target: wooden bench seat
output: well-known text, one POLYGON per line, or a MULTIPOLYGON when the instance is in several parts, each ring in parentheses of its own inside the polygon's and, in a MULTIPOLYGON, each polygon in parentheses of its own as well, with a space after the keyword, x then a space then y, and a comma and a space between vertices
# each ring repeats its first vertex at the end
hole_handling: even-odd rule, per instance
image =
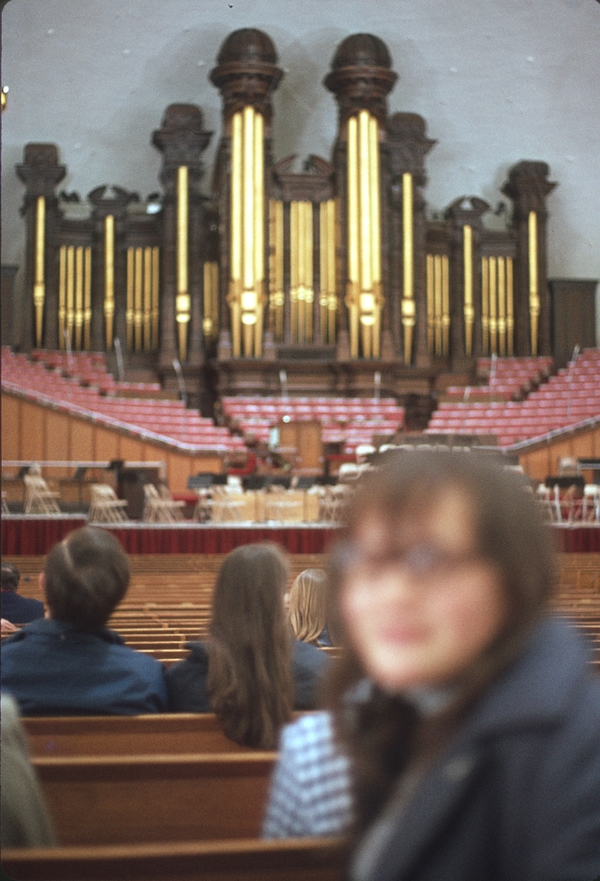
POLYGON ((38 774, 45 799, 61 845, 124 844, 163 841, 193 841, 257 837, 260 831, 271 775, 278 754, 266 751, 207 754, 34 757, 33 764, 38 774))
POLYGON ((338 839, 307 839, 268 841, 252 839, 207 842, 183 842, 111 846, 69 847, 34 849, 3 849, 2 867, 13 881, 201 881, 307 881, 342 881, 342 845, 338 839))

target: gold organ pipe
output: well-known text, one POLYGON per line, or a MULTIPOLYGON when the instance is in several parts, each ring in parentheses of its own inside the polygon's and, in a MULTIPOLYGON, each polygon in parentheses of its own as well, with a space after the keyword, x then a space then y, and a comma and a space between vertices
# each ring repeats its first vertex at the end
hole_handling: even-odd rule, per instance
POLYGON ((254 107, 246 106, 243 111, 243 286, 245 291, 253 291, 255 278, 254 271, 254 245, 255 231, 253 174, 254 168, 254 107))
POLYGON ((254 273, 255 305, 256 321, 254 339, 254 355, 259 357, 262 353, 263 321, 263 311, 264 307, 263 298, 265 269, 264 264, 264 131, 263 118, 261 114, 254 112, 254 226, 254 241, 255 245, 254 260, 254 273))
POLYGON ((83 248, 79 245, 75 250, 75 347, 77 350, 81 349, 82 341, 83 317, 83 248))
POLYGON ((369 115, 367 111, 361 110, 358 116, 358 138, 359 154, 358 158, 359 184, 360 271, 360 291, 372 291, 371 243, 371 201, 369 139, 369 115))
POLYGON ((158 346, 159 326, 159 247, 153 247, 152 250, 152 344, 155 349, 158 346))
POLYGON ((347 195, 348 211, 348 280, 347 305, 349 309, 350 347, 351 357, 358 357, 358 327, 359 309, 358 305, 359 287, 360 244, 359 231, 358 140, 358 119, 353 115, 348 121, 347 164, 348 170, 348 191, 347 195))
POLYGON ((319 206, 319 242, 320 246, 319 257, 319 273, 320 281, 319 304, 319 310, 321 333, 321 338, 323 342, 327 342, 328 332, 327 314, 329 285, 328 270, 329 263, 328 256, 328 251, 329 245, 328 241, 327 202, 322 202, 319 206))
POLYGON ((133 336, 134 316, 134 279, 135 275, 134 248, 128 247, 127 252, 126 313, 127 347, 129 351, 133 351, 134 340, 133 336))
POLYGON ((314 234, 313 215, 313 207, 311 202, 306 202, 305 213, 305 247, 306 251, 305 260, 305 283, 306 287, 305 292, 306 316, 306 338, 308 342, 313 342, 313 315, 314 293, 313 258, 313 238, 314 234))
POLYGON ((298 276, 299 264, 299 203, 293 200, 290 204, 290 329, 293 342, 297 342, 298 312, 298 290, 299 280, 298 276))
POLYGON ((143 275, 143 249, 138 247, 135 250, 135 274, 134 297, 134 346, 136 351, 141 351, 142 333, 142 297, 143 275))
POLYGON ((507 303, 507 317, 506 321, 507 329, 507 352, 509 356, 513 355, 514 312, 513 303, 513 267, 512 258, 508 257, 506 263, 507 303))
MULTIPOLYGON (((178 331, 179 357, 181 361, 187 360, 187 337, 191 306, 190 297, 188 287, 188 246, 189 224, 189 175, 187 166, 183 165, 177 168, 177 276, 176 317, 178 331)), ((135 326, 136 348, 141 348, 142 315, 141 296, 142 279, 137 276, 142 272, 141 262, 136 254, 136 286, 135 290, 136 302, 135 326)))
POLYGON ((538 343, 538 323, 540 311, 540 302, 538 284, 538 246, 537 215, 535 211, 530 211, 528 217, 528 244, 529 266, 529 308, 530 318, 531 352, 533 356, 537 355, 538 343))
POLYGON ((143 346, 144 350, 151 350, 152 316, 152 247, 144 247, 144 279, 143 302, 143 346))
POLYGON ((302 343, 306 342, 305 332, 306 324, 306 303, 305 299, 306 287, 306 202, 298 202, 298 248, 297 252, 298 268, 298 325, 297 332, 298 342, 302 343))
POLYGON ((435 355, 440 356, 442 349, 442 255, 435 255, 434 260, 435 269, 434 274, 435 279, 434 286, 434 303, 435 325, 435 355))
POLYGON ((498 338, 499 354, 503 357, 506 353, 506 288, 505 261, 503 257, 498 257, 497 263, 498 277, 498 338))
POLYGON ((413 267, 414 251, 413 228, 413 179, 411 173, 404 173, 402 179, 403 234, 403 289, 402 312, 402 323, 404 331, 404 364, 410 364, 412 357, 412 345, 413 331, 416 321, 416 310, 414 300, 414 282, 413 267))
POLYGON ((428 352, 434 353, 435 337, 435 320, 434 293, 435 269, 434 254, 427 254, 426 263, 427 268, 426 285, 427 319, 427 334, 428 352))
POLYGON ((72 347, 73 338, 74 310, 74 286, 75 282, 74 261, 74 246, 67 246, 67 331, 69 343, 72 347))
POLYGON ((61 245, 59 253, 59 306, 58 310, 59 328, 59 348, 63 349, 65 346, 64 332, 66 328, 66 274, 67 270, 66 265, 66 247, 61 245))
POLYGON ((231 310, 231 321, 232 351, 234 357, 239 357, 241 353, 241 299, 242 277, 242 234, 243 230, 242 201, 242 112, 236 112, 232 118, 231 169, 231 215, 230 219, 231 235, 231 256, 229 301, 231 310))
POLYGON ((182 165, 177 168, 177 294, 188 294, 188 166, 182 165))
POLYGON ((106 215, 104 223, 104 279, 105 283, 104 294, 105 338, 107 351, 112 349, 113 344, 114 322, 115 304, 114 295, 114 246, 115 236, 114 215, 106 215))
POLYGON ((336 210, 335 201, 333 199, 327 201, 327 241, 328 269, 327 273, 328 283, 328 338, 330 343, 335 342, 336 334, 336 321, 337 305, 336 282, 336 210))
POLYGON ((463 312, 464 318, 465 340, 465 355, 471 355, 472 351, 474 315, 473 292, 473 250, 472 227, 468 224, 463 227, 463 247, 464 301, 463 312))
POLYGON ((495 257, 489 257, 489 318, 490 338, 491 352, 497 355, 497 261, 495 257))
POLYGON ((274 283, 271 295, 271 302, 275 320, 274 325, 275 338, 280 341, 284 338, 284 304, 285 300, 283 287, 284 283, 284 206, 281 200, 271 201, 271 214, 273 227, 272 240, 274 244, 273 259, 273 273, 274 283))
POLYGON ((381 282, 381 236, 380 213, 380 189, 378 124, 375 117, 369 116, 369 146, 371 190, 371 246, 372 276, 375 283, 381 282))
POLYGON ((482 346, 484 354, 489 353, 489 259, 483 256, 482 261, 482 316, 481 320, 482 328, 482 346))
POLYGON ((84 348, 89 351, 91 347, 91 320, 92 316, 91 293, 92 259, 92 252, 91 247, 86 247, 84 254, 85 258, 84 275, 85 280, 84 287, 84 348))
POLYGON ((448 355, 449 351, 450 312, 449 303, 449 261, 447 255, 443 255, 442 258, 442 346, 442 355, 448 355))
POLYGON ((33 297, 35 316, 36 340, 36 346, 40 347, 42 343, 43 325, 43 315, 45 296, 45 241, 46 209, 45 196, 39 196, 36 201, 35 222, 35 252, 33 297))

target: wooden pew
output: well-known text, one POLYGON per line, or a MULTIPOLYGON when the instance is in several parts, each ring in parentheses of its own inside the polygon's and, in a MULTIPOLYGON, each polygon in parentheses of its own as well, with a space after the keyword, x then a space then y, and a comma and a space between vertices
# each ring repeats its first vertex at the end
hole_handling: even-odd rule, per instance
POLYGON ((255 881, 342 881, 342 845, 338 839, 314 839, 308 838, 279 841, 241 840, 236 841, 163 843, 158 844, 31 849, 3 849, 2 868, 13 881, 129 881, 255 881))
POLYGON ((260 831, 271 775, 277 756, 275 751, 174 755, 42 757, 32 759, 61 845, 106 845, 163 841, 194 841, 257 837, 260 831))
POLYGON ((23 717, 22 722, 26 731, 31 752, 34 757, 51 757, 115 755, 136 755, 244 752, 254 751, 231 740, 224 733, 220 723, 215 714, 172 713, 131 716, 75 716, 53 717, 23 717))

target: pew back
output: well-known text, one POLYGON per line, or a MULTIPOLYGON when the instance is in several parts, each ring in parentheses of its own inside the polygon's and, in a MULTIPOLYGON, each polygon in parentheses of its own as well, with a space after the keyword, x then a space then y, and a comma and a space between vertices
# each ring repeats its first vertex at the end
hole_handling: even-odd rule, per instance
POLYGON ((173 755, 41 757, 32 760, 61 845, 127 844, 131 842, 184 841, 255 837, 259 836, 272 770, 278 754, 265 751, 232 753, 173 755))
POLYGON ((150 845, 78 847, 50 849, 3 850, 3 868, 13 881, 141 881, 241 881, 322 881, 341 881, 342 847, 338 839, 291 839, 284 841, 245 840, 213 842, 190 842, 150 845))

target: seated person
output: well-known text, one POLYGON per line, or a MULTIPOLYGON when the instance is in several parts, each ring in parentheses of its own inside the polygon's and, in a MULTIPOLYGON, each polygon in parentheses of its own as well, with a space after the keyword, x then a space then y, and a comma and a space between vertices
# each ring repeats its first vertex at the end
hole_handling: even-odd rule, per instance
POLYGON ((327 625, 327 576, 324 570, 315 568, 309 568, 300 573, 295 579, 289 591, 286 595, 290 623, 296 639, 319 646, 331 646, 332 642, 327 625))
POLYGON ((26 733, 20 721, 17 705, 9 695, 2 693, 0 714, 1 722, 1 821, 0 826, 2 847, 42 847, 51 846, 56 843, 54 832, 35 771, 31 764, 26 733))
POLYGON ((20 571, 15 565, 9 562, 2 562, 1 567, 1 617, 15 625, 25 624, 37 619, 44 617, 44 604, 39 600, 21 596, 17 593, 20 579, 20 571))
POLYGON ((292 707, 305 708, 307 704, 314 706, 316 687, 320 674, 330 660, 319 648, 292 640, 285 615, 283 598, 288 579, 288 563, 282 551, 273 544, 243 545, 230 553, 223 562, 214 588, 209 640, 205 643, 189 643, 190 657, 171 666, 166 672, 171 710, 179 712, 214 712, 219 716, 225 732, 233 741, 257 748, 275 749, 281 726, 290 719, 292 707), (318 656, 319 668, 313 662, 313 652, 318 656), (311 658, 306 660, 304 649, 310 650, 311 658))
POLYGON ((16 699, 23 715, 123 714, 130 715, 163 711, 167 706, 167 693, 163 667, 157 660, 125 646, 120 636, 106 627, 107 620, 126 593, 129 582, 129 563, 122 546, 111 533, 101 528, 87 526, 72 532, 48 553, 40 581, 49 609, 49 617, 35 621, 13 635, 5 638, 1 650, 1 687, 16 699))
POLYGON ((345 878, 355 881, 494 879, 498 881, 589 881, 600 874, 600 684, 588 661, 590 652, 573 627, 550 614, 555 572, 550 535, 531 494, 524 493, 519 477, 476 455, 421 451, 394 457, 360 483, 350 505, 343 537, 332 557, 332 592, 343 653, 328 682, 329 714, 321 712, 320 730, 309 739, 299 720, 285 730, 263 830, 265 835, 334 834, 351 822, 345 878))

